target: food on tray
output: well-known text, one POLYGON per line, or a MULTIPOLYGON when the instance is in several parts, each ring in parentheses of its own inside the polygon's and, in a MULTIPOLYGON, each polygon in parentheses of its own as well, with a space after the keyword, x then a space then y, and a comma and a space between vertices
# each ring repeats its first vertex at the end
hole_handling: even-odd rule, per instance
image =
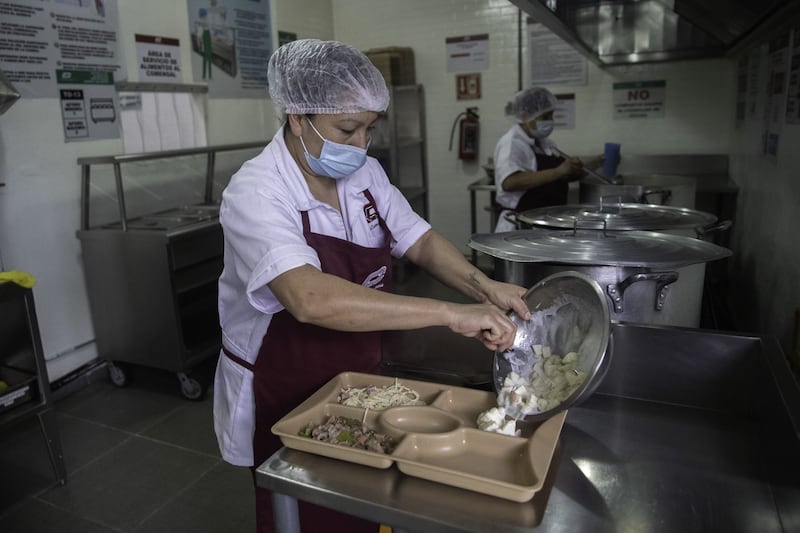
POLYGON ((513 371, 506 376, 497 397, 498 407, 482 413, 478 417, 477 424, 480 429, 506 434, 514 435, 515 421, 528 415, 535 414, 555 408, 568 398, 586 379, 586 374, 577 369, 578 355, 575 351, 562 356, 552 354, 549 346, 535 345, 531 347, 537 360, 533 366, 530 375, 522 376, 513 371))
POLYGON ((341 389, 337 400, 342 405, 367 408, 374 410, 382 410, 391 407, 413 405, 425 405, 425 402, 419 399, 419 394, 414 390, 404 385, 400 384, 397 378, 393 384, 380 387, 372 385, 365 387, 349 387, 341 389))
POLYGON ((507 417, 505 410, 501 407, 495 407, 479 414, 477 421, 477 425, 479 429, 486 431, 498 433, 513 436, 520 436, 521 432, 516 429, 516 420, 507 417))
POLYGON ((586 374, 577 369, 578 357, 577 352, 571 352, 562 357, 551 353, 550 347, 534 345, 533 350, 538 360, 534 365, 530 376, 521 376, 514 371, 508 374, 498 395, 498 405, 503 407, 510 416, 517 418, 555 408, 570 396, 586 379, 586 374))
POLYGON ((331 415, 323 424, 317 425, 311 423, 305 426, 298 432, 299 436, 311 438, 318 441, 346 446, 358 449, 388 454, 393 451, 395 444, 392 438, 368 428, 359 420, 351 418, 331 415))

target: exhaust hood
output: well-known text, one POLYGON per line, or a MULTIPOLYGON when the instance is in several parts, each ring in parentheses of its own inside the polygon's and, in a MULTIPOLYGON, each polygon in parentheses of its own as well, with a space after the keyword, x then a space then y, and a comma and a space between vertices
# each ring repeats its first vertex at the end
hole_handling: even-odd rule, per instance
POLYGON ((756 35, 768 39, 772 37, 767 30, 792 19, 797 25, 800 0, 770 0, 510 0, 520 9, 552 31, 600 66, 719 57, 726 56, 756 35))

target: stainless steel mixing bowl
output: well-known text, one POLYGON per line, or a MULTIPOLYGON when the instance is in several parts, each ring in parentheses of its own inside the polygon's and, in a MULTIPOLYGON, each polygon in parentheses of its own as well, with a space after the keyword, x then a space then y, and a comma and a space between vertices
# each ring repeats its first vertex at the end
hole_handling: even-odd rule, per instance
POLYGON ((592 394, 603 379, 611 358, 611 334, 610 313, 605 295, 597 282, 589 276, 579 272, 563 271, 545 278, 529 289, 523 297, 532 315, 530 320, 524 320, 517 314, 512 312, 509 316, 518 327, 514 347, 506 352, 494 352, 493 374, 495 390, 499 393, 507 375, 513 371, 524 377, 529 377, 533 371, 533 365, 542 358, 534 353, 533 345, 548 346, 552 353, 563 356, 571 352, 577 352, 577 370, 585 374, 585 380, 560 404, 547 410, 524 416, 522 420, 529 422, 543 420, 580 403, 592 394))

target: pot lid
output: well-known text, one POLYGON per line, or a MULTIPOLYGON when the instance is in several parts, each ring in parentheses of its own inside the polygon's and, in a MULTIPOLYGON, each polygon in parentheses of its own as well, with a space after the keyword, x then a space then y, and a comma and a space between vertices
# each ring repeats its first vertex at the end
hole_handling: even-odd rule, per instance
POLYGON ((566 231, 542 228, 487 234, 474 234, 468 244, 471 248, 499 259, 515 262, 561 263, 571 265, 599 265, 667 268, 676 268, 721 259, 731 255, 731 250, 706 241, 679 235, 640 231, 608 232, 589 230, 566 231))
POLYGON ((718 220, 715 215, 701 211, 681 207, 634 203, 618 203, 609 205, 587 204, 576 204, 544 207, 525 211, 516 215, 520 222, 534 226, 570 229, 606 229, 610 231, 648 230, 664 230, 686 228, 703 228, 713 224, 718 220))

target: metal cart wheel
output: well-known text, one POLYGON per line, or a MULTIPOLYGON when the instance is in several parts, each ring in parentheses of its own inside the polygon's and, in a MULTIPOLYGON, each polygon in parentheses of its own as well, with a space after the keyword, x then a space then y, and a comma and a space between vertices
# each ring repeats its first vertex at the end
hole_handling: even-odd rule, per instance
POLYGON ((109 377, 112 383, 118 387, 123 387, 127 386, 128 382, 128 377, 126 371, 118 364, 108 361, 108 371, 109 377))
POLYGON ((197 380, 182 372, 178 372, 177 376, 180 382, 182 395, 189 400, 198 401, 203 399, 207 388, 197 380))

